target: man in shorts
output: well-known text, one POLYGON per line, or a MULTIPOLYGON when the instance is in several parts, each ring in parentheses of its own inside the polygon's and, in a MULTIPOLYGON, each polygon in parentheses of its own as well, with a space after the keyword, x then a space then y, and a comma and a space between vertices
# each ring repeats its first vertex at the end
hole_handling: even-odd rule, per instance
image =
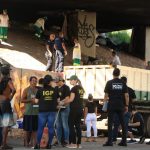
POLYGON ((34 146, 36 144, 36 140, 38 124, 38 106, 35 102, 35 97, 38 90, 37 85, 36 87, 37 83, 37 78, 35 76, 31 76, 29 80, 30 84, 26 89, 24 89, 22 97, 22 103, 25 103, 25 111, 23 121, 23 128, 26 134, 25 141, 25 146, 27 146, 28 148, 31 138, 32 136, 33 138, 33 140, 34 144, 33 142, 34 146))
POLYGON ((0 79, 0 127, 4 128, 3 129, 2 144, 1 149, 12 149, 12 147, 7 145, 7 140, 9 126, 10 127, 14 125, 13 114, 11 106, 11 103, 10 103, 16 91, 14 87, 13 83, 10 77, 10 67, 6 65, 4 65, 0 68, 1 70, 2 77, 0 79))

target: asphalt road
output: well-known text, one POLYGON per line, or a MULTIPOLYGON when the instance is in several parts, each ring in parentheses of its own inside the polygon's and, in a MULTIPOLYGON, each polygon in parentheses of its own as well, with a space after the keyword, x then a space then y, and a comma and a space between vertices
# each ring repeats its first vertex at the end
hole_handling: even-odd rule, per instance
MULTIPOLYGON (((99 137, 97 141, 98 142, 84 142, 85 140, 83 137, 82 142, 82 149, 85 150, 132 150, 130 149, 135 150, 148 150, 150 149, 150 145, 146 145, 145 143, 141 144, 128 144, 128 146, 126 147, 121 147, 116 144, 115 144, 111 147, 103 147, 102 144, 105 143, 106 139, 105 137, 99 137)), ((10 145, 14 147, 14 150, 23 150, 21 149, 25 150, 32 149, 30 148, 25 148, 23 145, 23 139, 21 138, 17 138, 9 137, 8 142, 10 145)), ((66 148, 59 146, 57 147, 52 147, 52 149, 57 149, 55 150, 59 149, 64 150, 69 148, 66 148)), ((146 139, 146 141, 149 141, 149 139, 146 139)), ((119 140, 118 141, 119 143, 119 140)))

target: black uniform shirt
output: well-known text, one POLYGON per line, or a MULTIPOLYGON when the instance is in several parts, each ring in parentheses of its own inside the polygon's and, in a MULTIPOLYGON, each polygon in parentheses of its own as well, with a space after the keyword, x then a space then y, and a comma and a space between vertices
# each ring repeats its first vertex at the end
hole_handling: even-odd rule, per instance
POLYGON ((48 87, 44 87, 40 89, 39 89, 36 95, 36 98, 39 99, 39 112, 54 112, 58 110, 56 109, 57 103, 57 94, 56 90, 52 87, 50 86, 46 86, 48 87))
POLYGON ((124 94, 127 93, 128 93, 127 86, 123 83, 121 79, 117 78, 110 80, 106 83, 106 86, 104 92, 107 93, 108 93, 109 101, 108 105, 108 109, 112 109, 123 110, 124 108, 124 94))
POLYGON ((74 86, 71 90, 71 93, 74 93, 75 95, 75 96, 74 100, 70 103, 70 107, 71 111, 76 111, 78 109, 82 110, 83 108, 83 99, 84 91, 82 87, 78 85, 74 86))

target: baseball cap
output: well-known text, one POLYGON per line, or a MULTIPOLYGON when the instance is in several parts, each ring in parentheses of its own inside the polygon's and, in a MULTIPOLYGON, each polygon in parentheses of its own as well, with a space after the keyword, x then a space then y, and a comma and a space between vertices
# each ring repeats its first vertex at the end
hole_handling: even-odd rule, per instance
POLYGON ((45 81, 50 81, 48 82, 53 81, 53 79, 51 75, 45 75, 44 80, 45 81))
POLYGON ((78 77, 76 75, 72 75, 69 80, 78 80, 78 77))

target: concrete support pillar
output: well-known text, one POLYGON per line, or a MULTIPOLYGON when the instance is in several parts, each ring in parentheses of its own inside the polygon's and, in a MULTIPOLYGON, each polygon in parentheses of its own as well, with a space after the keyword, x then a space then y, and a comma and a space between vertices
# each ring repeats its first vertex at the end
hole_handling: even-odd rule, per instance
POLYGON ((96 14, 95 12, 91 12, 79 11, 78 14, 78 38, 81 45, 81 49, 82 53, 88 56, 95 57, 96 57, 96 48, 95 43, 96 27, 96 14))
POLYGON ((130 52, 134 55, 141 58, 141 59, 145 59, 145 32, 146 34, 145 30, 146 30, 145 26, 138 26, 134 27, 132 32, 131 41, 130 52))
POLYGON ((146 62, 150 61, 150 27, 146 27, 146 34, 145 47, 145 60, 146 62))

